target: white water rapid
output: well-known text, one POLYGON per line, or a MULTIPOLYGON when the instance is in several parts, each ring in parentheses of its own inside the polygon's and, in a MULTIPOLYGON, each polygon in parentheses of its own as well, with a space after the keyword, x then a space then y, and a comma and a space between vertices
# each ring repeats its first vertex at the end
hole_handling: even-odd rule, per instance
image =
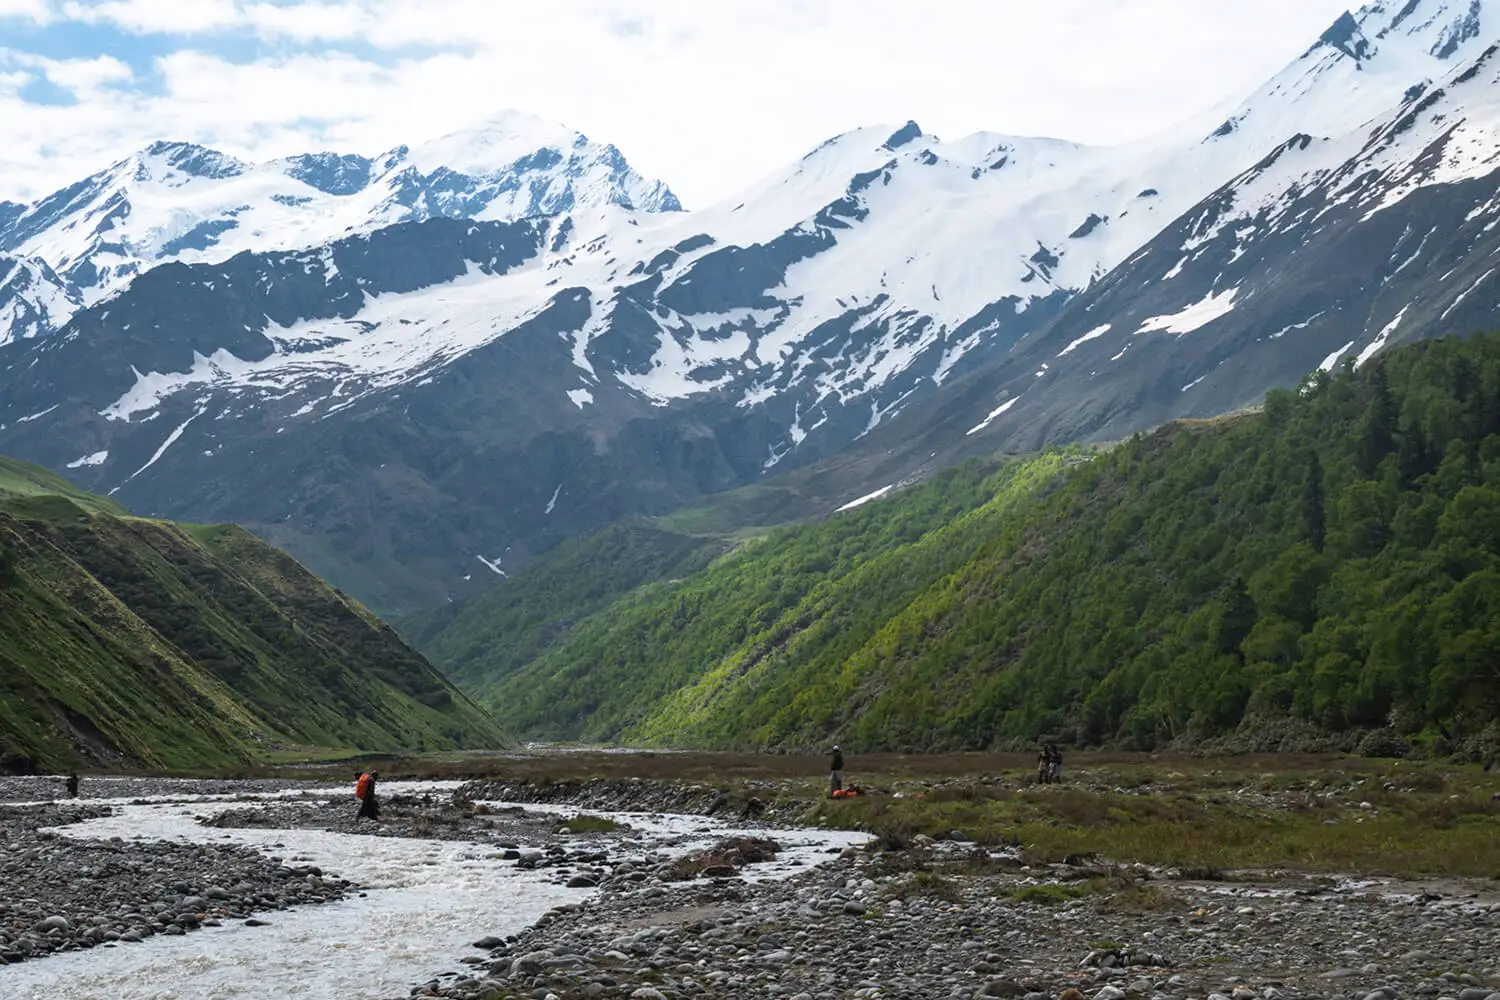
MULTIPOLYGON (((460 957, 483 954, 469 947, 477 938, 517 933, 556 905, 587 899, 595 890, 563 888, 544 870, 527 871, 499 861, 492 844, 366 836, 314 830, 207 828, 196 817, 217 811, 230 796, 186 795, 159 801, 90 799, 116 807, 112 816, 57 829, 59 834, 83 839, 172 840, 246 844, 297 865, 313 865, 362 885, 364 892, 337 902, 257 915, 269 925, 253 928, 237 922, 179 937, 157 935, 140 944, 110 945, 0 967, 0 997, 4 1000, 219 1000, 307 998, 311 1000, 376 1000, 407 995, 411 988, 457 966, 460 957)), ((692 850, 734 832, 729 826, 699 817, 601 813, 631 824, 645 844, 670 838, 672 852, 692 850)), ((800 830, 773 834, 787 848, 775 863, 746 869, 747 878, 775 878, 795 872, 864 837, 841 832, 800 830)), ((386 795, 452 791, 457 783, 391 783, 382 786, 386 795)), ((580 810, 528 805, 527 810, 574 813, 580 810)))

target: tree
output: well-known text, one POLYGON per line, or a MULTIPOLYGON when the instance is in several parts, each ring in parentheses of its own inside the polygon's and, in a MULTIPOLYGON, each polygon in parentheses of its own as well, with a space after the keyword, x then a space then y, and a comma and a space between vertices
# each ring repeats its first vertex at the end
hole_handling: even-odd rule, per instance
POLYGON ((1222 609, 1215 627, 1215 640, 1219 654, 1233 654, 1242 664, 1244 656, 1240 650, 1241 643, 1251 634, 1257 619, 1256 606, 1242 578, 1236 576, 1230 581, 1221 600, 1222 609))
POLYGON ((1384 364, 1374 365, 1370 373, 1371 398, 1360 424, 1359 436, 1358 466, 1362 475, 1368 478, 1374 477, 1381 463, 1395 448, 1396 408, 1392 398, 1384 364))
POLYGON ((1302 538, 1317 552, 1323 552, 1326 534, 1326 518, 1323 485, 1323 470, 1316 451, 1309 450, 1307 454, 1306 467, 1301 493, 1301 520, 1302 538))

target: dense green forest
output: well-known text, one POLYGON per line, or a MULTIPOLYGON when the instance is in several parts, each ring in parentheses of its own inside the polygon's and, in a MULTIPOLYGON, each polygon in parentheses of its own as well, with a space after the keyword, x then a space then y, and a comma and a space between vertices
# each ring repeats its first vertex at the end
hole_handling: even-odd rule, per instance
POLYGON ((1389 727, 1414 740, 1446 745, 1493 725, 1500 710, 1500 335, 1430 341, 1388 352, 1357 370, 1314 374, 1299 389, 1273 391, 1260 414, 1172 424, 1089 459, 1060 453, 1009 462, 993 472, 975 465, 817 525, 779 530, 679 582, 647 584, 586 619, 515 666, 491 689, 490 704, 522 734, 682 745, 804 746, 833 737, 859 748, 988 747, 1048 733, 1072 740, 1146 748, 1289 720, 1331 732, 1389 727))
POLYGON ((81 492, 46 470, 0 457, 0 771, 92 766, 218 767, 252 761, 291 747, 380 750, 502 746, 505 740, 495 723, 362 606, 328 587, 289 557, 234 526, 181 525, 132 517, 114 502, 81 492))

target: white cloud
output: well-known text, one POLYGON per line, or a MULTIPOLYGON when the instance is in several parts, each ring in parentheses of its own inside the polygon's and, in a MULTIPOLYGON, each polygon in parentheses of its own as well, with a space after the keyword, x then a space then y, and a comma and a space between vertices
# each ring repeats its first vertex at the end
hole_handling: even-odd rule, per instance
POLYGON ((95 95, 101 88, 108 84, 125 82, 133 79, 133 73, 129 66, 117 59, 109 56, 101 56, 93 59, 59 60, 39 60, 38 64, 49 81, 81 98, 95 95))
POLYGON ((50 23, 54 16, 51 0, 0 0, 0 18, 18 18, 45 24, 50 23))
POLYGON ((1169 126, 1214 102, 1243 93, 1298 55, 1343 8, 1342 0, 1262 0, 1254 4, 1204 3, 1200 0, 1006 0, 955 0, 925 5, 902 0, 377 0, 309 0, 284 5, 257 0, 68 0, 61 13, 142 36, 189 36, 182 47, 157 61, 163 92, 122 94, 99 79, 90 97, 69 109, 27 105, 0 88, 0 196, 36 195, 157 138, 191 138, 254 159, 322 147, 370 153, 439 136, 511 107, 553 119, 620 147, 640 171, 667 179, 690 205, 728 196, 836 133, 867 124, 916 119, 927 129, 949 138, 982 129, 1117 143, 1169 126), (226 37, 259 42, 264 58, 240 65, 213 54, 226 37))
POLYGON ((108 22, 128 31, 142 33, 191 34, 236 28, 244 24, 241 9, 233 0, 108 0, 88 3, 70 0, 63 5, 63 13, 68 19, 86 23, 108 22))

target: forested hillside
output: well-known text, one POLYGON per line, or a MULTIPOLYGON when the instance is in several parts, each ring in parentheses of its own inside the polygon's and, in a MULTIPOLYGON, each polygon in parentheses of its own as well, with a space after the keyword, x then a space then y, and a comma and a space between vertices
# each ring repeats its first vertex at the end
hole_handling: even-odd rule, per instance
POLYGON ((542 559, 520 570, 502 585, 464 602, 456 602, 431 612, 410 615, 398 621, 402 634, 435 661, 441 661, 448 676, 478 698, 491 698, 504 681, 553 643, 565 638, 570 627, 646 583, 689 576, 725 551, 726 546, 715 539, 685 535, 660 528, 644 520, 631 520, 586 538, 567 540, 542 559))
POLYGON ((368 611, 330 588, 289 558, 235 526, 181 525, 131 517, 112 501, 82 493, 46 470, 0 458, 0 770, 123 765, 192 768, 247 762, 290 746, 376 750, 502 745, 499 727, 368 611))
POLYGON ((1429 342, 1389 352, 1358 370, 1314 374, 1298 391, 1272 391, 1261 414, 1163 427, 1086 461, 1055 454, 1009 463, 982 481, 960 472, 820 524, 780 531, 677 583, 649 585, 593 616, 497 686, 491 703, 523 734, 689 745, 804 746, 833 737, 860 748, 982 747, 1048 733, 1083 742, 1148 747, 1291 719, 1329 731, 1390 726, 1412 738, 1448 743, 1494 724, 1500 699, 1500 335, 1429 342))

